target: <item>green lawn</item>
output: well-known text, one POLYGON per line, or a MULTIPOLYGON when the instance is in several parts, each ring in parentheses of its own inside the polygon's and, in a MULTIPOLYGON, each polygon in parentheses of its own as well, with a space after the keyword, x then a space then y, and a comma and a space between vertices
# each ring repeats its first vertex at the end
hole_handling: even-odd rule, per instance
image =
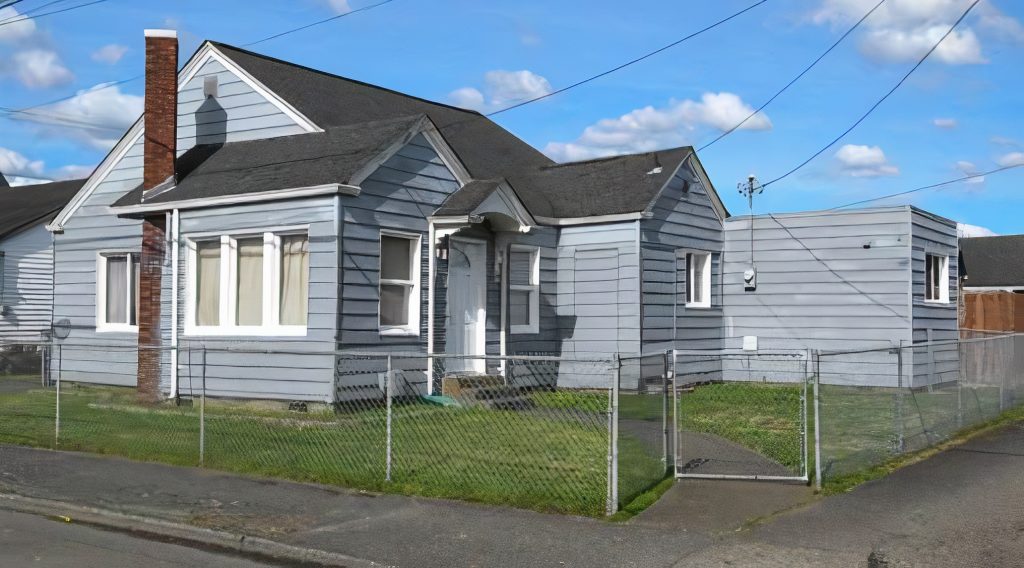
MULTIPOLYGON (((205 466, 217 469, 382 491, 461 499, 549 511, 596 516, 605 514, 608 442, 606 404, 600 397, 577 399, 575 406, 559 408, 558 393, 535 393, 538 404, 530 410, 495 410, 480 406, 444 407, 420 402, 394 403, 391 481, 386 483, 386 412, 382 405, 358 402, 345 412, 324 408, 306 413, 285 412, 270 404, 209 402, 206 407, 205 466)), ((192 466, 200 464, 198 407, 138 406, 132 389, 65 385, 62 391, 59 448, 114 455, 140 460, 192 466)), ((0 394, 0 442, 54 448, 54 390, 37 388, 0 394)), ((657 477, 636 493, 665 478, 661 455, 651 456, 645 444, 624 433, 619 442, 624 475, 657 477)))
POLYGON ((771 384, 730 382, 696 386, 690 391, 679 393, 679 417, 681 428, 690 431, 717 435, 751 449, 792 470, 795 475, 800 473, 802 447, 801 442, 802 423, 800 398, 803 386, 799 384, 771 384))

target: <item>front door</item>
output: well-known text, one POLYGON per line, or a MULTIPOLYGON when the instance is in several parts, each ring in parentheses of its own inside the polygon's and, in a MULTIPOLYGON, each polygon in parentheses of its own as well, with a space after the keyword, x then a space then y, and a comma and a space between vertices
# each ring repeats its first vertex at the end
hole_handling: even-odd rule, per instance
MULTIPOLYGON (((485 355, 486 297, 486 242, 479 240, 452 237, 450 244, 448 274, 446 332, 446 353, 457 355, 485 355)), ((487 362, 483 359, 448 359, 446 367, 450 372, 463 373, 485 373, 487 362)))

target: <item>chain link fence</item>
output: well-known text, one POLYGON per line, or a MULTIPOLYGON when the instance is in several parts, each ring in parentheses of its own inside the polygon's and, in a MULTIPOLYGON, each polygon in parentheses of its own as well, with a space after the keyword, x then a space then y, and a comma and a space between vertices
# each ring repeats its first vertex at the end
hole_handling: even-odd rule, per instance
POLYGON ((751 351, 733 350, 691 351, 677 350, 673 352, 676 465, 676 477, 779 480, 808 480, 808 400, 810 380, 810 353, 806 351, 751 351))
POLYGON ((933 342, 883 349, 820 353, 815 367, 819 378, 818 411, 818 475, 819 485, 876 466, 905 453, 922 450, 949 439, 962 430, 995 419, 1004 412, 1024 405, 1024 335, 988 337, 981 335, 976 338, 933 342))
MULTIPOLYGON (((322 390, 291 393, 287 399, 211 396, 225 392, 226 375, 220 367, 216 387, 208 378, 227 351, 181 346, 177 351, 179 398, 155 404, 144 403, 133 387, 87 382, 76 370, 83 360, 129 360, 137 350, 133 345, 0 345, 0 442, 122 456, 133 459, 224 470, 373 490, 462 499, 558 512, 596 516, 613 513, 667 476, 667 387, 663 354, 646 358, 474 357, 404 353, 328 353, 334 362, 332 394, 324 397, 322 390)), ((169 349, 151 356, 169 363, 175 358, 169 349)), ((246 355, 244 348, 234 348, 231 355, 246 355)), ((258 352, 286 358, 295 354, 258 352)), ((123 384, 122 376, 109 381, 123 384)))

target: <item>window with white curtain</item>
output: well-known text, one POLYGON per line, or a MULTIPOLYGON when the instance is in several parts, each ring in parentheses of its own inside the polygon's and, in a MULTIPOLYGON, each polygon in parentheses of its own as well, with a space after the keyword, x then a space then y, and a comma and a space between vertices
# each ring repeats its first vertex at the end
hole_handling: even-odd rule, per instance
POLYGON ((539 267, 539 249, 535 247, 527 247, 519 245, 514 245, 510 248, 508 267, 508 309, 510 332, 518 334, 533 333, 539 333, 539 292, 540 288, 539 267))
POLYGON ((138 322, 139 275, 140 271, 139 255, 135 253, 118 252, 100 253, 98 265, 97 284, 97 329, 101 331, 136 331, 138 322))
POLYGON ((685 256, 686 262, 686 300, 685 305, 688 307, 707 308, 711 306, 711 254, 704 252, 687 252, 685 256))
POLYGON ((925 278, 926 276, 925 296, 925 300, 929 302, 945 303, 949 303, 949 269, 948 264, 949 260, 948 256, 932 254, 926 254, 925 259, 926 263, 925 278))
POLYGON ((419 235, 390 232, 382 232, 380 237, 379 314, 379 327, 382 335, 419 335, 419 285, 420 239, 419 235))
POLYGON ((307 234, 291 232, 265 232, 251 234, 189 237, 189 316, 186 321, 186 334, 205 335, 304 335, 307 323, 309 276, 309 240, 307 234))

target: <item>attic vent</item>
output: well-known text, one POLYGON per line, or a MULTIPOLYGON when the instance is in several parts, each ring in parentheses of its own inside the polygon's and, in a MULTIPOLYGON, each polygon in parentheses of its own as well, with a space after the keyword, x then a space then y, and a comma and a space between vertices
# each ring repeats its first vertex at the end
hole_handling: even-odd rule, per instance
POLYGON ((204 98, 217 97, 218 95, 218 89, 219 83, 217 75, 204 77, 203 90, 204 94, 204 98))

